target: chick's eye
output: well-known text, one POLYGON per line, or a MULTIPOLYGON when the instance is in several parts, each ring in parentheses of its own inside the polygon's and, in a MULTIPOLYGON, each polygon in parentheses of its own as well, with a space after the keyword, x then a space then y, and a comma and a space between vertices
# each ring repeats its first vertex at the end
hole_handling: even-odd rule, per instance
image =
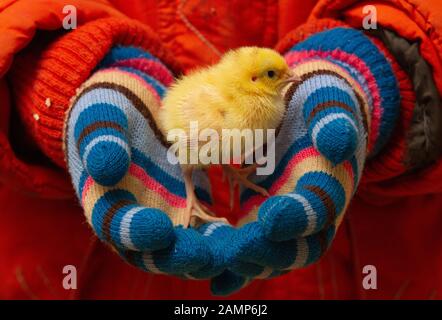
POLYGON ((275 71, 271 70, 270 69, 267 73, 267 75, 269 78, 273 78, 275 75, 275 71))

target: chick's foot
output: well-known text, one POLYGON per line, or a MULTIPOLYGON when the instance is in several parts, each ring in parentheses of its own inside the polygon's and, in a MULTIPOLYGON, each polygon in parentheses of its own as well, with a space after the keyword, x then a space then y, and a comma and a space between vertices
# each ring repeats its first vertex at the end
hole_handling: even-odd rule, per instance
POLYGON ((186 192, 186 199, 187 203, 185 212, 180 222, 185 229, 189 226, 192 217, 196 217, 205 222, 219 222, 228 223, 228 220, 226 218, 214 216, 211 212, 204 208, 198 199, 195 193, 194 188, 195 188, 192 179, 192 175, 193 167, 188 167, 183 168, 183 173, 186 192))
POLYGON ((217 222, 228 223, 227 219, 222 217, 218 217, 214 216, 211 212, 204 208, 203 206, 197 198, 193 191, 192 194, 187 196, 187 205, 185 213, 185 218, 183 226, 186 229, 189 225, 192 217, 195 217, 199 219, 204 222, 210 222, 212 223, 217 222))
POLYGON ((255 172, 258 165, 254 164, 243 168, 236 168, 229 165, 223 165, 223 172, 224 178, 227 178, 229 182, 230 198, 230 207, 233 208, 234 202, 234 189, 236 185, 241 185, 254 191, 266 197, 270 195, 268 191, 264 188, 250 181, 248 178, 251 174, 255 172))

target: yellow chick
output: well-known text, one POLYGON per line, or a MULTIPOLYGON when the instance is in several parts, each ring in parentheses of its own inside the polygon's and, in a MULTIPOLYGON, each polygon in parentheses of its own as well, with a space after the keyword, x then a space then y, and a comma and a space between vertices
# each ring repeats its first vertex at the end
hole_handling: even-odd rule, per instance
MULTIPOLYGON (((288 83, 300 80, 292 74, 284 58, 277 52, 271 49, 255 47, 244 47, 227 52, 216 65, 198 70, 178 80, 167 92, 159 115, 160 127, 166 137, 169 130, 180 129, 189 135, 191 121, 197 121, 199 130, 209 128, 215 130, 221 134, 222 129, 276 129, 282 118, 285 110, 282 91, 288 83)), ((197 216, 204 221, 225 221, 225 218, 218 218, 208 214, 196 198, 192 181, 192 172, 195 167, 200 167, 204 165, 182 164, 183 174, 187 197, 187 206, 184 227, 187 227, 192 216, 197 216)), ((268 195, 267 191, 247 180, 247 176, 251 173, 250 168, 240 169, 235 169, 227 165, 223 165, 225 172, 238 182, 264 195, 268 195)))

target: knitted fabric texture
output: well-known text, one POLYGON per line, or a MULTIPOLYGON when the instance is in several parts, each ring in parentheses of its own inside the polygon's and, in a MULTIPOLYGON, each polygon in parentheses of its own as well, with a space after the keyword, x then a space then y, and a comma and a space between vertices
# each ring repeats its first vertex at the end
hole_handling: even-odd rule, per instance
MULTIPOLYGON (((396 77, 396 81, 400 92, 400 113, 399 118, 389 142, 376 156, 373 160, 366 163, 363 175, 358 189, 364 188, 364 195, 368 194, 367 186, 374 182, 385 181, 405 173, 408 169, 404 162, 407 146, 405 139, 413 118, 413 112, 416 102, 415 94, 411 80, 405 71, 398 63, 395 57, 387 48, 381 40, 375 37, 370 33, 365 33, 369 38, 378 48, 390 63, 396 77)), ((294 44, 302 42, 307 38, 313 35, 326 30, 338 27, 350 27, 339 20, 325 18, 321 18, 302 25, 291 31, 280 40, 276 47, 279 52, 285 53, 292 48, 294 44)))
POLYGON ((40 35, 39 42, 30 49, 17 55, 10 72, 13 96, 18 110, 26 128, 34 139, 34 141, 45 154, 60 167, 66 167, 62 145, 62 138, 65 115, 71 98, 76 94, 76 90, 91 74, 97 65, 115 44, 131 45, 146 48, 165 63, 170 68, 175 72, 179 71, 176 61, 163 47, 157 35, 149 28, 139 22, 130 19, 112 18, 106 18, 90 22, 70 32, 48 42, 40 35), (47 44, 40 47, 40 43, 47 44))
MULTIPOLYGON (((194 230, 177 227, 186 207, 186 193, 179 166, 172 166, 167 159, 167 146, 156 126, 155 117, 166 89, 173 81, 172 73, 156 58, 149 53, 134 47, 115 47, 101 62, 96 72, 83 84, 73 102, 68 117, 65 136, 68 166, 77 195, 83 207, 87 220, 99 238, 113 247, 129 262, 147 271, 180 275, 201 269, 207 265, 210 255, 201 235, 194 230)), ((197 173, 195 179, 197 196, 206 204, 211 205, 210 188, 205 174, 197 173)))
MULTIPOLYGON (((269 190, 271 197, 266 199, 248 189, 241 192, 241 207, 247 214, 238 229, 224 223, 209 223, 196 228, 182 229, 180 224, 186 202, 181 169, 167 160, 167 147, 155 124, 155 117, 166 88, 173 81, 170 72, 152 55, 134 47, 116 47, 103 59, 98 70, 81 88, 73 103, 67 119, 66 134, 66 150, 71 176, 88 221, 101 239, 113 247, 130 263, 146 271, 171 274, 194 279, 213 278, 212 291, 216 294, 228 294, 244 286, 254 278, 270 278, 306 266, 318 260, 329 246, 357 187, 367 156, 378 152, 388 138, 395 123, 399 105, 399 94, 394 73, 387 59, 363 33, 349 28, 336 28, 316 34, 296 45, 286 53, 287 62, 302 81, 289 87, 285 93, 287 108, 276 139, 276 169, 270 176, 253 176, 255 182, 269 190)), ((211 193, 206 174, 197 171, 194 177, 198 197, 210 207, 211 193)))
POLYGON ((248 214, 241 222, 246 224, 237 233, 239 247, 230 267, 230 271, 215 279, 214 286, 224 294, 237 289, 240 283, 247 284, 251 278, 261 278, 272 277, 292 269, 304 267, 318 260, 329 246, 359 183, 367 156, 376 154, 388 140, 398 116, 400 98, 396 78, 389 62, 373 42, 361 32, 348 28, 339 27, 318 33, 291 48, 284 56, 293 71, 302 78, 302 82, 292 85, 285 94, 287 109, 276 140, 276 168, 273 175, 254 177, 254 181, 268 190, 273 197, 266 199, 249 189, 241 191, 241 207, 248 214))

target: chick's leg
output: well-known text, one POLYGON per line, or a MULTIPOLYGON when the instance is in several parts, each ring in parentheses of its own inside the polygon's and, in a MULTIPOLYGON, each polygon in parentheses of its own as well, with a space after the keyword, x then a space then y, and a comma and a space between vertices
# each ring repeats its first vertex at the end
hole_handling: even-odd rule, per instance
POLYGON ((196 196, 195 191, 195 187, 192 180, 192 175, 194 167, 191 165, 183 165, 182 167, 185 186, 186 192, 186 196, 187 204, 185 214, 183 221, 183 227, 186 228, 189 226, 192 215, 200 219, 205 222, 220 222, 229 223, 225 218, 215 217, 210 214, 208 210, 204 208, 196 196))
POLYGON ((254 164, 243 168, 235 168, 228 165, 223 165, 223 170, 224 176, 228 178, 229 182, 230 196, 230 204, 231 208, 233 207, 234 191, 235 186, 238 184, 242 185, 247 188, 251 189, 256 192, 266 197, 270 196, 269 195, 268 191, 264 188, 252 182, 248 179, 249 175, 255 172, 258 165, 254 164))

